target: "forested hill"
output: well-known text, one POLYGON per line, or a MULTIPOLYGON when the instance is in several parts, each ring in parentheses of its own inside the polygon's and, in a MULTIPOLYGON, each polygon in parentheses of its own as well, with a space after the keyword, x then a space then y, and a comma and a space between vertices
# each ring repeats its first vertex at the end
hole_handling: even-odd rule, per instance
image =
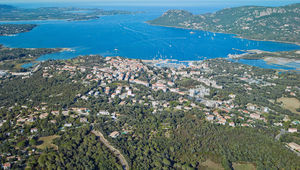
POLYGON ((300 3, 278 7, 245 6, 241 7, 231 8, 221 10, 214 13, 211 13, 199 15, 193 15, 192 13, 182 10, 169 10, 160 17, 148 22, 151 24, 156 25, 176 27, 209 31, 214 32, 229 33, 236 34, 244 38, 260 40, 280 41, 300 44, 300 3))

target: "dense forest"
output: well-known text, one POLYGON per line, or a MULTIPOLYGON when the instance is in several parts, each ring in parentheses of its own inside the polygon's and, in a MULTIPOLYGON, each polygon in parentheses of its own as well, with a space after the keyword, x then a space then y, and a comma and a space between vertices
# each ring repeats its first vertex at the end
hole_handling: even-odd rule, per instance
POLYGON ((121 148, 132 164, 133 169, 170 168, 179 168, 186 169, 203 168, 201 163, 208 159, 222 164, 225 169, 232 169, 232 163, 237 162, 251 162, 255 164, 258 169, 282 169, 280 168, 294 169, 300 165, 297 157, 293 155, 279 143, 273 140, 274 132, 263 129, 243 128, 229 128, 222 126, 215 125, 203 121, 200 110, 194 110, 188 113, 171 112, 158 115, 151 115, 144 113, 140 113, 144 116, 138 116, 133 119, 129 118, 120 122, 108 122, 103 128, 103 123, 99 123, 99 128, 108 132, 122 124, 129 124, 134 126, 136 137, 124 135, 117 140, 111 140, 115 145, 121 148))
POLYGON ((60 169, 58 168, 73 169, 121 169, 123 168, 118 164, 117 160, 109 150, 101 143, 97 137, 90 133, 90 127, 83 127, 76 130, 71 130, 67 132, 61 133, 61 137, 57 138, 54 143, 58 146, 58 150, 50 150, 46 151, 38 157, 30 157, 28 163, 30 168, 60 169))
POLYGON ((68 75, 65 74, 59 75, 55 78, 46 79, 42 77, 41 72, 36 73, 31 79, 24 79, 18 78, 13 81, 10 81, 1 85, 0 103, 7 106, 12 105, 15 103, 20 103, 29 104, 33 106, 38 106, 42 102, 46 102, 53 106, 57 104, 63 108, 69 106, 73 103, 75 98, 78 93, 85 93, 85 90, 89 89, 78 83, 75 83, 70 80, 68 75))

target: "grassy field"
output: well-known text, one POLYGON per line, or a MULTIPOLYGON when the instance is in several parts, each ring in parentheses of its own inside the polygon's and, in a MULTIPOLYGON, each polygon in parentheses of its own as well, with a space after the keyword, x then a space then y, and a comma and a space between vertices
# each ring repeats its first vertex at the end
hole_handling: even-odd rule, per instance
POLYGON ((282 105, 282 106, 287 109, 296 114, 300 114, 300 112, 297 112, 296 109, 299 108, 300 108, 300 101, 298 99, 294 98, 281 98, 276 101, 284 103, 282 105))
POLYGON ((205 167, 206 170, 224 170, 224 169, 221 164, 216 163, 212 161, 209 159, 206 160, 206 161, 201 164, 201 166, 205 167))
POLYGON ((39 138, 39 140, 37 141, 42 142, 42 144, 37 146, 37 148, 42 149, 51 148, 58 149, 58 147, 54 144, 52 142, 54 139, 59 137, 61 136, 55 135, 51 136, 48 136, 39 138))
POLYGON ((256 170, 255 166, 253 164, 249 163, 233 163, 233 166, 234 170, 256 170))

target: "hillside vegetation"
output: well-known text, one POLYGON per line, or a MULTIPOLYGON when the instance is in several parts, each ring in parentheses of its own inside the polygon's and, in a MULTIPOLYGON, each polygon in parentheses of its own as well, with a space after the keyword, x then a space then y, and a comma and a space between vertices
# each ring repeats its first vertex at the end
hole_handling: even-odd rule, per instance
POLYGON ((244 38, 260 40, 278 41, 295 43, 300 44, 300 3, 292 4, 292 5, 277 7, 246 6, 233 8, 224 9, 213 13, 198 15, 194 15, 188 11, 180 10, 169 10, 160 17, 148 22, 151 24, 156 25, 176 27, 209 31, 216 32, 236 34, 244 38))
POLYGON ((0 36, 4 36, 13 35, 20 33, 28 32, 30 31, 38 25, 32 24, 0 24, 0 36))

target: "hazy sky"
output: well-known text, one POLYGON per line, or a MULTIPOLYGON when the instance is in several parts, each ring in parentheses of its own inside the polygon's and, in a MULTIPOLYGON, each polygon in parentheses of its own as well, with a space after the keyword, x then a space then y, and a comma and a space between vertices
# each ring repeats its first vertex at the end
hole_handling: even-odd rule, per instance
POLYGON ((90 3, 94 3, 106 5, 157 5, 155 6, 164 5, 217 5, 232 4, 239 5, 237 4, 246 5, 269 5, 276 6, 300 2, 300 0, 0 0, 0 3, 6 3, 10 4, 17 3, 49 3, 53 4, 58 3, 78 3, 82 2, 92 4, 90 3))

